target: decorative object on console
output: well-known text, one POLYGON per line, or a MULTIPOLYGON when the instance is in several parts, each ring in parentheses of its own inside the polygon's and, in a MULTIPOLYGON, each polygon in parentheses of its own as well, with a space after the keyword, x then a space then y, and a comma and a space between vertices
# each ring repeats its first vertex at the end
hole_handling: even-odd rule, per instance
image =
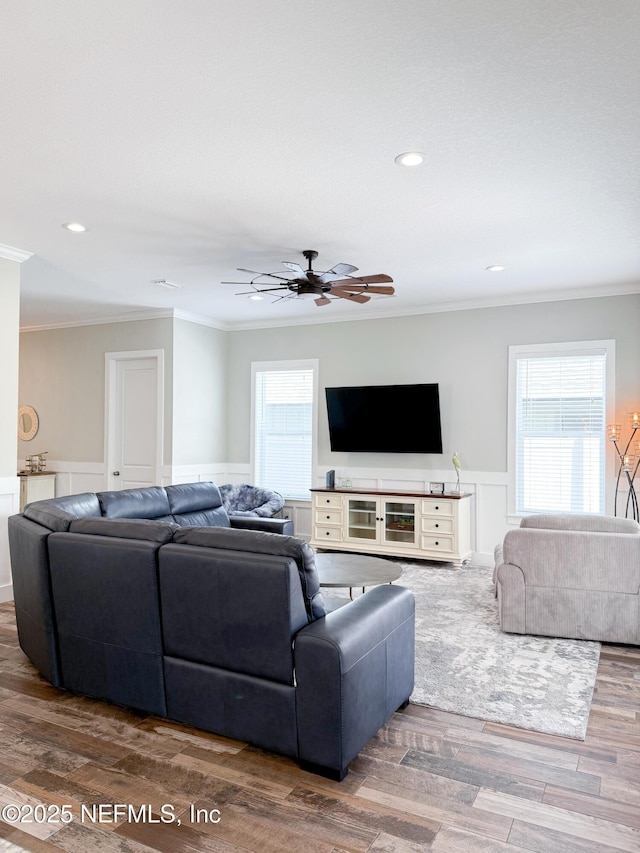
POLYGON ((457 452, 454 452, 452 459, 452 463, 454 467, 456 473, 457 481, 455 489, 458 492, 460 492, 460 477, 461 463, 457 452))
POLYGON ((47 461, 46 458, 47 451, 31 454, 25 458, 25 468, 27 473, 35 474, 43 472, 46 468, 47 461))
POLYGON ((21 441, 29 441, 34 438, 38 431, 39 425, 39 419, 35 409, 31 406, 21 406, 18 410, 18 436, 21 441))
POLYGON ((614 503, 614 515, 618 516, 618 496, 621 478, 624 474, 628 487, 628 493, 625 506, 625 516, 640 522, 640 512, 634 482, 637 473, 640 466, 640 440, 635 440, 637 432, 640 428, 640 411, 629 412, 628 419, 632 431, 623 451, 620 447, 622 428, 620 424, 607 424, 607 434, 615 449, 618 463, 614 503))
POLYGON ((444 482, 429 482, 429 490, 431 494, 444 494, 444 482))
POLYGON ((251 286, 251 290, 236 294, 260 299, 262 293, 271 293, 277 297, 275 301, 293 298, 313 299, 318 306, 324 306, 337 298, 363 304, 369 301, 372 294, 390 296, 394 294, 394 288, 388 285, 394 280, 386 274, 378 274, 363 276, 353 276, 358 268, 349 264, 341 263, 324 272, 315 272, 312 268, 312 261, 317 258, 318 252, 314 250, 305 250, 301 253, 309 263, 306 271, 298 263, 281 261, 290 273, 268 273, 238 268, 238 271, 254 275, 250 282, 221 282, 225 284, 251 286), (270 281, 260 281, 260 279, 270 279, 270 281))

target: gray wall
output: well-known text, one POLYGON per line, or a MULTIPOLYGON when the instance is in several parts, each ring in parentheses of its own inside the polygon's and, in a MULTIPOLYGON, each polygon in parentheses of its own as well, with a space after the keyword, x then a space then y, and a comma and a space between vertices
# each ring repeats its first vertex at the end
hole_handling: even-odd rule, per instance
POLYGON ((182 320, 174 320, 173 465, 185 465, 207 463, 224 463, 226 459, 226 405, 227 333, 211 328, 182 320))
POLYGON ((247 464, 250 460, 250 369, 252 361, 319 358, 320 366, 319 448, 317 464, 338 468, 358 467, 435 469, 450 467, 450 455, 457 449, 466 470, 505 472, 507 468, 507 401, 508 349, 509 345, 577 340, 616 339, 616 388, 618 417, 640 404, 640 295, 632 295, 457 311, 396 318, 233 332, 229 335, 227 453, 229 461, 247 464), (434 382, 440 383, 443 435, 443 454, 430 456, 330 453, 323 388, 332 385, 403 383, 434 382))
POLYGON ((80 462, 102 462, 104 458, 105 377, 105 352, 157 349, 165 350, 165 429, 164 464, 171 464, 172 453, 173 319, 158 319, 28 332, 20 334, 20 368, 19 405, 32 405, 38 413, 40 424, 38 435, 29 442, 18 442, 18 453, 20 460, 30 453, 48 451, 50 459, 80 462))

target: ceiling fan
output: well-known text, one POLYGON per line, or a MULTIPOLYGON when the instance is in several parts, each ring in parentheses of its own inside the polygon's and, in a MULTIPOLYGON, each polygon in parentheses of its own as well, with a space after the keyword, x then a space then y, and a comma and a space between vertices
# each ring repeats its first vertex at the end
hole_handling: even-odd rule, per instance
POLYGON ((277 296, 277 300, 295 298, 314 299, 316 305, 323 306, 338 298, 362 304, 368 302, 373 294, 392 296, 395 292, 394 288, 387 285, 394 280, 386 274, 359 276, 353 275, 359 268, 341 262, 325 272, 317 272, 312 269, 312 262, 319 256, 316 250, 305 250, 302 253, 309 263, 306 270, 298 263, 283 261, 282 265, 294 275, 271 273, 263 273, 238 267, 238 271, 254 275, 250 282, 221 282, 225 284, 246 285, 253 289, 235 295, 253 295, 265 293, 272 293, 277 296), (263 278, 273 279, 277 284, 270 281, 259 282, 263 278))

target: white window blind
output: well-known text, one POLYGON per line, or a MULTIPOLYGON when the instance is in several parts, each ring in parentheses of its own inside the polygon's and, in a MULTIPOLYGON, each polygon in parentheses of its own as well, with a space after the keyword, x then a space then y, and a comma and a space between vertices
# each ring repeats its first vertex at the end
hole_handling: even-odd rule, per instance
POLYGON ((606 386, 606 349, 594 347, 593 351, 573 353, 549 352, 543 355, 520 354, 515 358, 515 493, 517 513, 558 512, 604 513, 605 504, 605 462, 606 386))
POLYGON ((315 388, 314 367, 309 366, 300 368, 254 370, 254 485, 275 489, 288 499, 309 499, 313 473, 313 453, 315 410, 315 388))

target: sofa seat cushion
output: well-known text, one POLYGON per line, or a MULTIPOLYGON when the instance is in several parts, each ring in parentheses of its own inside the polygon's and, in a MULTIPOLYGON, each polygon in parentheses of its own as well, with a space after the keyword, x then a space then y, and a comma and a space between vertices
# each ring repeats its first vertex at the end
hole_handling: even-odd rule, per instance
POLYGON ((306 609, 310 622, 327 614, 321 594, 318 574, 316 569, 313 549, 303 540, 295 537, 259 531, 224 528, 205 528, 191 527, 175 532, 173 539, 174 543, 181 543, 204 547, 238 551, 243 551, 288 557, 296 561, 306 609))
POLYGON ((154 486, 142 488, 103 492, 97 494, 103 516, 111 518, 154 519, 170 516, 171 512, 167 495, 163 487, 154 486))

